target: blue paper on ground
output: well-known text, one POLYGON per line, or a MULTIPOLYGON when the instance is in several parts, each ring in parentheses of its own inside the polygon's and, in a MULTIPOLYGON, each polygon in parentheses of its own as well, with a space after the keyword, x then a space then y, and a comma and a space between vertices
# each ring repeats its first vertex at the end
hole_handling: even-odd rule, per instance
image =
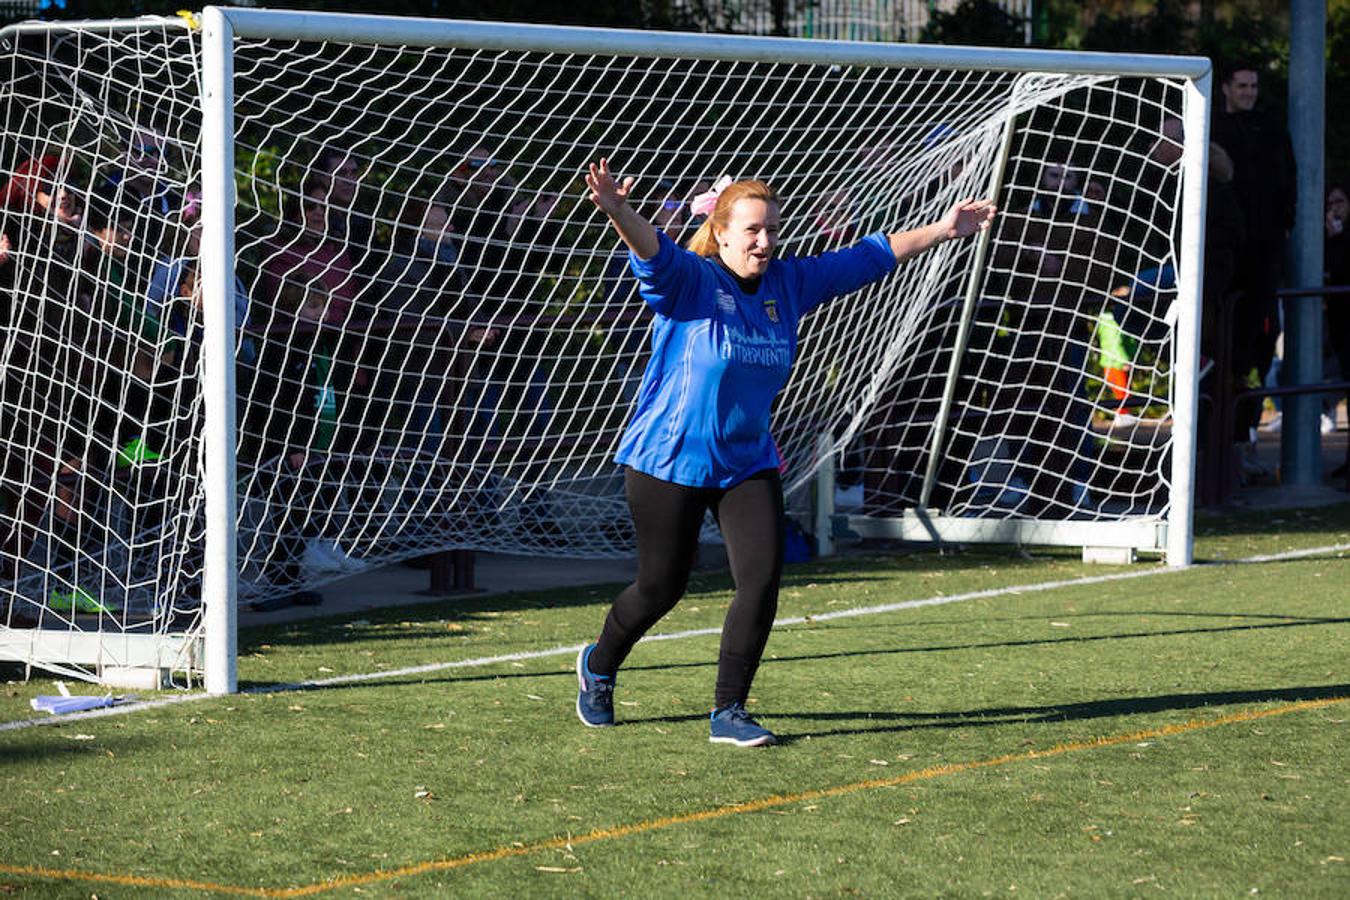
POLYGON ((53 714, 64 714, 102 708, 114 705, 123 699, 112 695, 100 696, 81 696, 39 695, 29 701, 34 710, 47 712, 53 714))

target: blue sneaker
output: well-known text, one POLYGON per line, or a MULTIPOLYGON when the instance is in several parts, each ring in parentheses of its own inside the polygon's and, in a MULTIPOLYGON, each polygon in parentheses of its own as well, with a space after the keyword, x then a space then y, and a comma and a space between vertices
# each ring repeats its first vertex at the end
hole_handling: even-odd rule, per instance
POLYGON ((576 664, 579 688, 576 705, 577 715, 584 724, 590 727, 607 727, 614 725, 613 694, 616 679, 612 676, 599 676, 592 674, 588 666, 588 659, 597 644, 589 644, 581 649, 578 655, 576 664))
POLYGON ((711 736, 709 741, 717 743, 730 743, 740 747, 754 747, 771 745, 777 743, 776 735, 756 723, 742 704, 736 703, 722 709, 713 711, 710 717, 711 736))

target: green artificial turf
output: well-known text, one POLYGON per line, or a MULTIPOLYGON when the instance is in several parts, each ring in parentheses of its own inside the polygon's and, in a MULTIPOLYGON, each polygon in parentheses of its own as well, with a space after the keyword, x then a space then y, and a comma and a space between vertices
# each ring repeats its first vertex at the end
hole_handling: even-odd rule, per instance
MULTIPOLYGON (((270 684, 577 645, 595 634, 615 586, 484 597, 340 620, 324 619, 241 634, 240 682, 255 692, 0 734, 0 891, 24 897, 209 896, 178 881, 275 890, 333 882, 329 896, 755 896, 1224 896, 1341 897, 1350 894, 1346 737, 1350 575, 1350 554, 1340 551, 1297 560, 1231 565, 995 596, 850 618, 816 618, 774 631, 750 708, 784 739, 779 747, 745 751, 708 743, 706 715, 715 675, 716 635, 640 644, 620 676, 616 729, 586 729, 575 720, 573 656, 560 654, 296 691, 264 690, 270 684), (91 877, 147 879, 139 886, 91 877)), ((850 556, 789 569, 779 615, 796 616, 1126 571, 1084 566, 1069 554, 978 553, 850 556)), ((1197 558, 1218 560, 1350 542, 1350 508, 1281 514, 1283 531, 1267 515, 1198 522, 1197 558)), ((730 598, 725 575, 702 575, 658 632, 716 627, 730 598)), ((26 696, 51 692, 50 682, 7 685, 0 716, 26 719, 26 696)))

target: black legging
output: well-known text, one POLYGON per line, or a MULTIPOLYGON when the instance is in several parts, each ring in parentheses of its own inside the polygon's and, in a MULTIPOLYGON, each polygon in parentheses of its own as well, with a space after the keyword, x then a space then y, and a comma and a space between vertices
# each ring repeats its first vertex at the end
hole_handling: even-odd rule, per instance
POLYGON ((613 675, 641 636, 676 605, 683 594, 695 559, 699 532, 705 511, 711 510, 722 532, 736 589, 723 629, 715 697, 716 709, 746 700, 776 614, 778 591, 783 565, 783 497, 779 473, 769 468, 729 488, 694 488, 671 483, 628 469, 625 474, 625 491, 637 534, 638 578, 616 598, 588 664, 595 674, 613 675))

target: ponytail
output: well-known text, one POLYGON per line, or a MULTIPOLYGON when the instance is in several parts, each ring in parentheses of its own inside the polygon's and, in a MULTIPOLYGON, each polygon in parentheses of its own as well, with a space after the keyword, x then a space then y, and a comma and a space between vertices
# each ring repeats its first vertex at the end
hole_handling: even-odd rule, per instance
POLYGON ((731 183, 718 195, 715 208, 705 219, 686 244, 687 249, 698 255, 706 257, 716 256, 720 250, 715 230, 724 230, 728 226, 734 204, 741 199, 757 199, 779 206, 779 197, 767 183, 757 180, 743 180, 731 183))
POLYGON ((700 225, 693 236, 686 243, 687 249, 700 256, 710 257, 717 255, 718 249, 716 237, 713 232, 713 217, 708 215, 700 225))

